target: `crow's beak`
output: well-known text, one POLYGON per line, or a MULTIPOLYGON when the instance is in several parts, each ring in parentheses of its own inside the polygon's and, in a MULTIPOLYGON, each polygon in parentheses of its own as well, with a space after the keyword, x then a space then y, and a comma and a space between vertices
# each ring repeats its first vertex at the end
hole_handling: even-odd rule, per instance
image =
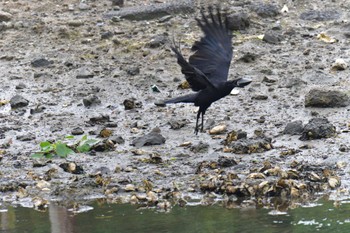
POLYGON ((241 79, 237 80, 237 86, 239 87, 243 87, 251 83, 252 81, 252 79, 248 78, 239 78, 241 79))

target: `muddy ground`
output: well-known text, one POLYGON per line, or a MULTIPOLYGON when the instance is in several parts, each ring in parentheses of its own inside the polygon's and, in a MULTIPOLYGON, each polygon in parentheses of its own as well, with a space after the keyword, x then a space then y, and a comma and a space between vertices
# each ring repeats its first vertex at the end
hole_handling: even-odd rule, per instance
POLYGON ((1 76, 0 137, 1 166, 0 177, 1 200, 7 203, 41 207, 48 201, 62 201, 67 204, 78 203, 95 198, 106 198, 112 202, 144 203, 162 208, 176 204, 196 203, 209 204, 222 199, 227 205, 242 206, 272 205, 283 209, 313 200, 324 193, 336 199, 347 197, 349 185, 349 117, 347 103, 326 107, 305 107, 305 99, 311 89, 334 90, 347 95, 349 91, 349 69, 331 68, 337 58, 348 62, 350 27, 348 23, 350 6, 346 1, 275 1, 269 5, 243 0, 221 3, 232 14, 246 14, 250 22, 250 26, 234 32, 234 57, 231 65, 229 78, 250 77, 254 81, 247 87, 213 104, 206 113, 206 132, 193 134, 197 107, 184 104, 171 105, 163 108, 155 106, 154 102, 191 91, 177 88, 184 79, 166 40, 173 37, 181 41, 182 51, 187 58, 190 54, 190 47, 201 35, 194 18, 199 15, 200 5, 208 5, 208 1, 194 2, 194 8, 167 15, 134 21, 114 16, 126 8, 154 4, 164 4, 168 1, 125 1, 123 6, 112 6, 112 1, 0 1, 0 16, 0 72, 1 76), (107 146, 85 153, 70 154, 67 158, 34 159, 30 156, 40 149, 39 144, 43 141, 77 141, 82 135, 76 135, 74 140, 63 139, 73 132, 104 141, 107 146), (287 123, 301 120, 304 127, 314 117, 326 117, 336 132, 324 138, 312 140, 300 140, 301 132, 293 135, 283 133, 287 123), (247 133, 247 144, 253 142, 253 147, 243 153, 234 153, 233 145, 224 142, 229 132, 240 130, 247 133), (162 145, 132 146, 134 139, 148 134, 156 128, 166 140, 162 145), (209 135, 208 129, 225 124, 226 130, 217 135, 209 135), (23 96, 20 106, 16 108, 8 102, 16 95, 23 96), (104 138, 98 135, 104 127, 113 134, 104 138), (130 110, 125 109, 124 100, 131 100, 130 110), (261 39, 264 34, 272 34, 272 39, 261 39), (268 140, 254 146, 254 142, 263 138, 268 140), (317 36, 321 34, 331 37, 323 40, 317 36), (73 166, 65 171, 62 164, 73 166), (151 88, 155 84, 160 93, 151 88), (80 166, 77 173, 74 164, 80 166))

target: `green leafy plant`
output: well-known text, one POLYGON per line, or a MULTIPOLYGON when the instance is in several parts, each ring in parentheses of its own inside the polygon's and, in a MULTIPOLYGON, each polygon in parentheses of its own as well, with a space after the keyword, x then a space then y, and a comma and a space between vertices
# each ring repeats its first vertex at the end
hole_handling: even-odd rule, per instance
MULTIPOLYGON (((44 141, 39 144, 40 147, 40 151, 36 152, 31 156, 34 158, 52 158, 56 155, 62 158, 66 158, 68 155, 73 154, 76 152, 81 153, 85 153, 91 150, 93 146, 97 144, 101 140, 95 139, 88 139, 86 134, 81 139, 71 145, 67 145, 67 143, 59 141, 55 142, 44 141)), ((70 135, 65 137, 66 140, 75 139, 73 138, 75 137, 70 135)))

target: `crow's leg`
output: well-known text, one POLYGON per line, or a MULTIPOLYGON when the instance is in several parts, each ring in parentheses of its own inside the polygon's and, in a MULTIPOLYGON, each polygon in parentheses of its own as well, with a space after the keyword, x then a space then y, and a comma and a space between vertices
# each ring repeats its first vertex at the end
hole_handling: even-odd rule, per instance
POLYGON ((202 112, 201 126, 201 132, 205 131, 204 130, 204 112, 202 112))
POLYGON ((198 135, 199 127, 199 125, 198 125, 201 112, 201 111, 198 110, 196 122, 195 130, 195 134, 198 135))

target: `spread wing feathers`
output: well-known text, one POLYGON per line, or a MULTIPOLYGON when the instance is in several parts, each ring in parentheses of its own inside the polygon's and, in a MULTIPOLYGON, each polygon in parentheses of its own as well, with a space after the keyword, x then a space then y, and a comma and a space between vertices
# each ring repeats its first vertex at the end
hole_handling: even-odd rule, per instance
POLYGON ((232 33, 229 29, 226 14, 224 16, 224 22, 223 17, 218 6, 217 9, 217 14, 213 15, 213 7, 208 7, 209 14, 207 17, 201 9, 202 20, 195 18, 199 26, 204 33, 204 37, 202 37, 200 41, 196 41, 191 50, 196 52, 189 58, 189 63, 203 72, 214 85, 221 82, 227 81, 229 68, 232 58, 232 33))
POLYGON ((190 85, 191 89, 194 91, 198 91, 207 88, 207 87, 212 88, 216 88, 209 80, 204 73, 197 68, 187 62, 183 56, 180 51, 179 46, 176 46, 175 41, 174 41, 172 46, 171 47, 172 51, 176 54, 178 63, 181 67, 181 71, 185 76, 186 79, 190 85))

